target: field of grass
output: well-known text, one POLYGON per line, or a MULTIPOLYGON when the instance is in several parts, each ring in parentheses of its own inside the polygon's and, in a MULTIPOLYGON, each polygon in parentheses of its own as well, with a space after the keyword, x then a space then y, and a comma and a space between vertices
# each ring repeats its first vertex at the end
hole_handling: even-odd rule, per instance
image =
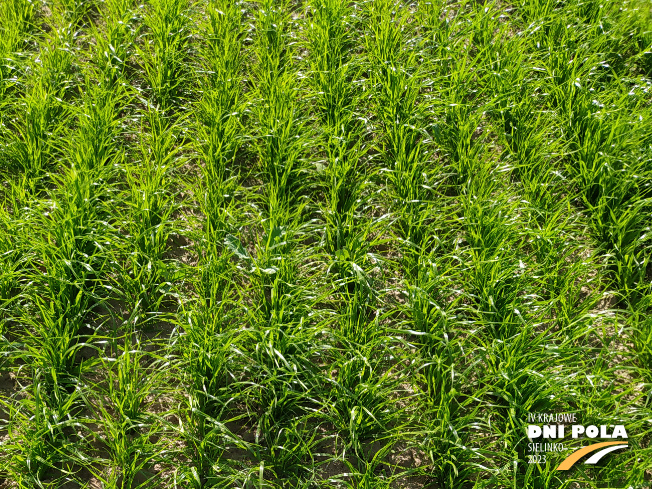
MULTIPOLYGON (((652 480, 652 6, 648 0, 360 0, 144 0, 0 0, 0 488, 408 488, 649 488, 652 480), (582 424, 625 424, 631 446, 594 466, 579 464, 569 472, 554 471, 564 454, 549 454, 546 463, 527 463, 527 413, 575 413, 582 424)), ((571 449, 587 440, 566 440, 571 449)))

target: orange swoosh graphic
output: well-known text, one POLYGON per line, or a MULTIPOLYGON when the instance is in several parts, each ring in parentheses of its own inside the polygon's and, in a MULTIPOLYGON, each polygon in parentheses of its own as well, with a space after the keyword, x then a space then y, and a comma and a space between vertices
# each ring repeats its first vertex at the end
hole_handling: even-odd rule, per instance
POLYGON ((574 452, 569 456, 558 466, 556 470, 568 470, 581 458, 585 455, 601 448, 609 446, 618 444, 623 445, 627 445, 627 442, 619 441, 614 442, 605 442, 589 445, 581 449, 574 452))

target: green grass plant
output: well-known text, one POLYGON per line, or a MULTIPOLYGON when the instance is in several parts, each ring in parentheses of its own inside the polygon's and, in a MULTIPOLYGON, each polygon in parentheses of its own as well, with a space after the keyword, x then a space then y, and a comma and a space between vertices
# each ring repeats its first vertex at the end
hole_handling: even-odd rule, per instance
MULTIPOLYGON (((325 0, 205 0, 0 0, 0 487, 19 488, 507 488, 649 487, 652 381, 650 260, 652 15, 646 0, 483 1, 325 0), (569 473, 554 470, 566 454, 548 452, 546 462, 531 463, 526 427, 531 413, 574 413, 582 424, 625 424, 630 448, 611 454, 595 466, 579 463, 569 473)), ((592 441, 564 439, 574 450, 592 441)))

